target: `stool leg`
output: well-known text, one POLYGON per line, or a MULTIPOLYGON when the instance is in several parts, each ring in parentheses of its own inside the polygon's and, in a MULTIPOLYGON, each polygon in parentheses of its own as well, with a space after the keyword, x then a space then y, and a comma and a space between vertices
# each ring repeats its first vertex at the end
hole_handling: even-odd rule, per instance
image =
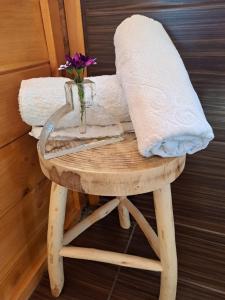
MULTIPOLYGON (((131 224, 130 223, 130 218, 128 209, 121 203, 120 203, 118 207, 118 209, 120 225, 123 229, 129 229, 131 224)), ((122 199, 127 197, 117 197, 119 200, 122 199)))
POLYGON ((160 257, 163 270, 161 274, 161 280, 160 295, 159 300, 176 300, 177 278, 177 258, 176 249, 175 234, 173 213, 171 192, 170 183, 164 187, 160 189, 153 192, 157 224, 158 234, 160 245, 160 257))
POLYGON ((59 254, 59 252, 62 248, 64 224, 66 206, 67 196, 67 189, 59 185, 52 183, 51 189, 50 204, 49 210, 48 231, 47 243, 48 251, 48 269, 52 295, 56 297, 60 294, 64 284, 63 259, 59 254))

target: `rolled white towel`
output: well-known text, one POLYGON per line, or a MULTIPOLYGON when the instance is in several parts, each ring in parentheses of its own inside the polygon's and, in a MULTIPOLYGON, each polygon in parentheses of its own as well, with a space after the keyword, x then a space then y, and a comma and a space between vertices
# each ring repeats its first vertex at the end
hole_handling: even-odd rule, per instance
POLYGON ((180 156, 187 153, 192 154, 206 147, 210 141, 214 137, 212 129, 206 119, 198 97, 194 90, 182 60, 179 54, 168 35, 160 23, 152 19, 139 15, 135 15, 124 20, 117 28, 114 38, 116 57, 116 65, 117 73, 124 91, 128 105, 131 118, 137 138, 138 146, 140 153, 147 157, 154 155, 159 155, 165 157, 180 156))
MULTIPOLYGON (((54 77, 46 77, 44 78, 35 78, 22 81, 19 93, 19 107, 21 116, 24 122, 32 126, 43 126, 52 114, 67 102, 66 101, 64 86, 65 82, 71 79, 66 78, 54 77)), ((123 92, 116 75, 104 75, 106 76, 89 77, 95 84, 95 94, 96 92, 95 102, 98 106, 93 105, 89 110, 88 114, 92 117, 87 117, 87 121, 89 125, 106 125, 110 124, 109 115, 116 116, 119 121, 130 121, 130 119, 127 104, 124 99, 123 92), (102 113, 100 108, 104 108, 102 113), (110 115, 104 114, 105 111, 110 115)), ((79 124, 79 109, 66 115, 60 123, 59 126, 72 127, 79 124)))

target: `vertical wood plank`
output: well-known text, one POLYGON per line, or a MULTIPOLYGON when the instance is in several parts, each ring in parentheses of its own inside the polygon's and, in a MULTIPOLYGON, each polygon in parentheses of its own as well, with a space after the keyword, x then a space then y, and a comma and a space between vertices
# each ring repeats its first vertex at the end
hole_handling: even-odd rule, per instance
POLYGON ((69 40, 70 48, 70 53, 71 55, 76 52, 86 53, 85 52, 84 37, 83 31, 83 27, 81 9, 81 5, 80 0, 64 0, 65 11, 66 17, 67 27, 69 40))
POLYGON ((57 76, 60 75, 60 71, 58 69, 59 65, 63 63, 65 59, 64 47, 62 30, 61 25, 58 2, 54 0, 40 0, 41 11, 42 13, 43 22, 45 33, 49 56, 51 71, 53 76, 57 76))
POLYGON ((13 293, 11 299, 16 300, 22 300, 29 299, 33 291, 37 286, 39 282, 43 276, 44 272, 46 269, 46 257, 45 252, 46 254, 46 250, 44 247, 42 255, 40 255, 40 258, 36 259, 33 264, 29 266, 25 274, 23 274, 23 280, 19 282, 19 284, 13 289, 13 293))
POLYGON ((45 40, 44 32, 40 9, 39 0, 28 0, 30 1, 22 0, 0 0, 0 12, 1 16, 0 21, 0 36, 1 40, 0 45, 0 70, 11 69, 11 67, 20 64, 32 64, 35 62, 48 62, 48 55, 47 46, 45 40))
POLYGON ((31 0, 27 1, 7 0, 2 0, 0 6, 1 11, 0 30, 1 43, 0 48, 1 52, 0 81, 1 90, 0 95, 1 100, 0 115, 1 130, 0 139, 0 161, 2 177, 1 194, 0 216, 2 239, 0 246, 1 271, 0 278, 0 299, 9 300, 27 299, 38 282, 46 262, 46 237, 49 184, 47 180, 43 178, 36 155, 36 141, 24 134, 30 129, 27 125, 23 123, 19 114, 17 98, 21 80, 43 76, 58 75, 58 65, 64 62, 64 49, 58 4, 57 0, 31 0))

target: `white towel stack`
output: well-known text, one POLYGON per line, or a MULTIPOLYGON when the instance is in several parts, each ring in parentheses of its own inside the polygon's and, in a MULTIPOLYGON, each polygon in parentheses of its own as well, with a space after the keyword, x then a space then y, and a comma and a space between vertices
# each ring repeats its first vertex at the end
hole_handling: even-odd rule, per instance
MULTIPOLYGON (((114 38, 116 58, 117 75, 93 77, 89 78, 96 83, 96 101, 112 115, 116 115, 121 122, 131 120, 136 134, 139 151, 144 156, 149 157, 153 155, 159 155, 165 157, 180 156, 187 153, 191 154, 205 148, 214 137, 212 129, 206 119, 197 95, 194 90, 185 67, 179 54, 162 25, 156 21, 140 15, 135 15, 126 19, 118 26, 114 38)), ((36 78, 22 81, 19 98, 21 116, 25 122, 33 126, 42 126, 53 113, 66 102, 63 84, 69 79, 65 78, 36 78)), ((62 122, 68 127, 78 124, 79 116, 77 111, 69 114, 62 122)), ((91 125, 107 125, 108 121, 104 114, 100 114, 90 120, 91 125)), ((40 132, 33 128, 37 137, 40 132)), ((70 130, 69 136, 74 135, 70 130)))

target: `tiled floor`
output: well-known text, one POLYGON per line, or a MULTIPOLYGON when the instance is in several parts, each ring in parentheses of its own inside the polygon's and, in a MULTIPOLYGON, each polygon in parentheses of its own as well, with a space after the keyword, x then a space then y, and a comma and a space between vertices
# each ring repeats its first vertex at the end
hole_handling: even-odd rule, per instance
MULTIPOLYGON (((71 259, 64 259, 65 279, 65 286, 58 300, 140 300, 158 300, 159 288, 160 279, 159 274, 152 272, 134 269, 120 267, 112 265, 94 262, 71 259)), ((154 257, 154 254, 150 248, 145 238, 135 222, 132 222, 132 227, 128 230, 120 229, 117 213, 116 211, 104 219, 94 225, 74 241, 73 245, 96 248, 133 254, 148 257, 154 257)), ((177 300, 225 300, 225 293, 217 288, 220 278, 216 278, 211 282, 209 280, 209 287, 201 283, 207 281, 207 265, 204 265, 203 259, 203 269, 195 270, 195 255, 190 250, 197 241, 194 240, 190 242, 190 246, 185 244, 185 236, 183 232, 182 227, 178 225, 176 229, 179 241, 178 245, 178 258, 181 257, 178 288, 177 300)), ((53 299, 50 292, 49 282, 47 272, 30 299, 33 300, 40 300, 53 299)), ((145 211, 146 204, 139 201, 138 206, 149 216, 148 220, 154 225, 154 216, 150 217, 152 210, 145 211)), ((186 228, 184 231, 191 235, 191 230, 186 228)), ((203 244, 206 248, 210 247, 210 244, 203 244)), ((215 269, 217 263, 215 261, 215 269)))

